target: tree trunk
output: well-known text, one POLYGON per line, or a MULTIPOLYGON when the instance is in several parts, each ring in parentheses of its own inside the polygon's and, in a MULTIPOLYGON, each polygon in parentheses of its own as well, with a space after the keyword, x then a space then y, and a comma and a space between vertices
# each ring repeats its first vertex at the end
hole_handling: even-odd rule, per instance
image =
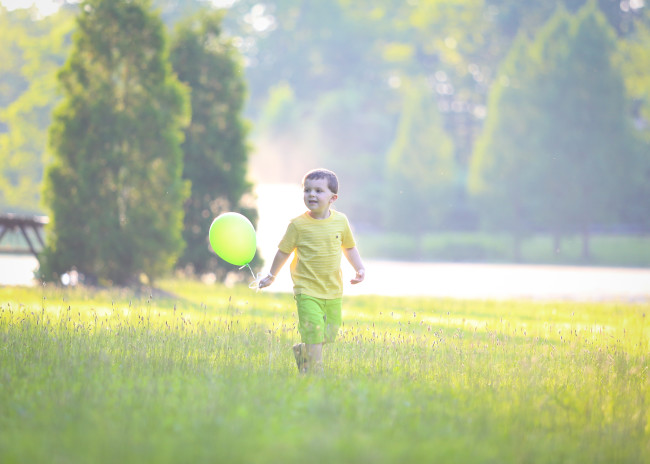
POLYGON ((561 248, 561 242, 562 238, 560 233, 555 233, 553 237, 553 253, 556 257, 560 254, 561 248))
POLYGON ((516 263, 520 263, 522 262, 522 258, 521 249, 522 239, 521 235, 517 234, 514 235, 513 246, 514 258, 516 263))
POLYGON ((585 262, 590 260, 590 242, 589 244, 590 237, 589 228, 587 227, 583 227, 582 236, 582 258, 585 262))

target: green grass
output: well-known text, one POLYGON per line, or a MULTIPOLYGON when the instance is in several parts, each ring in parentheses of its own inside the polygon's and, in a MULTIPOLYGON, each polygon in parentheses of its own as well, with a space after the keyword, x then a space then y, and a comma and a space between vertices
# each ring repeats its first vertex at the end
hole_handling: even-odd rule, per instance
MULTIPOLYGON (((374 258, 427 261, 501 262, 516 262, 512 237, 508 235, 492 235, 485 233, 433 233, 424 235, 417 241, 410 236, 402 234, 359 234, 360 249, 365 258, 374 258)), ((582 265, 626 267, 650 267, 650 236, 641 236, 593 235, 590 239, 590 258, 584 259, 582 255, 582 240, 580 236, 567 236, 562 238, 559 249, 555 248, 553 238, 548 235, 533 235, 522 240, 520 262, 531 264, 582 265)))
POLYGON ((649 463, 650 449, 650 304, 602 304, 462 301, 407 298, 347 297, 344 304, 344 324, 338 342, 326 348, 325 376, 298 376, 289 347, 298 340, 294 302, 290 296, 167 280, 153 296, 117 290, 0 288, 0 462, 103 463, 325 462, 376 463, 405 462, 530 463, 649 463))

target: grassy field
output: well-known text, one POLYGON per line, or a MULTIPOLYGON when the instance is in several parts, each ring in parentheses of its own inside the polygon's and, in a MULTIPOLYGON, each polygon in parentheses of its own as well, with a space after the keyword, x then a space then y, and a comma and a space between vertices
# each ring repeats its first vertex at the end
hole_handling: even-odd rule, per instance
MULTIPOLYGON (((512 236, 506 235, 491 235, 484 232, 455 233, 433 233, 422 236, 419 241, 407 235, 393 234, 358 235, 361 250, 364 257, 373 258, 424 261, 457 261, 480 262, 517 262, 514 252, 512 236)), ((525 238, 521 244, 521 254, 519 262, 530 264, 577 265, 624 267, 650 267, 650 235, 593 235, 590 240, 590 259, 582 258, 582 238, 578 236, 567 236, 562 238, 559 248, 555 249, 553 237, 546 235, 533 235, 525 238)))
POLYGON ((168 280, 152 295, 117 290, 0 288, 0 453, 1 463, 216 463, 317 462, 358 463, 421 462, 464 463, 650 463, 650 304, 609 304, 490 302, 372 297, 346 298, 340 341, 326 348, 325 376, 298 375, 290 348, 298 339, 294 306, 291 296, 168 280))

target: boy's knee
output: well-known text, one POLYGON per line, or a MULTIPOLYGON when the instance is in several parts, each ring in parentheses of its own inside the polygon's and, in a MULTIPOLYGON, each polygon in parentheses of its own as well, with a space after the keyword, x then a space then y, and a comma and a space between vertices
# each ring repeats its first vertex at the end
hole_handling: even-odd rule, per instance
POLYGON ((316 320, 301 320, 299 326, 299 331, 301 335, 302 342, 308 344, 316 344, 323 343, 325 338, 325 322, 316 320))
POLYGON ((324 339, 324 343, 332 343, 335 341, 339 331, 340 327, 340 325, 330 324, 326 324, 325 328, 324 339))

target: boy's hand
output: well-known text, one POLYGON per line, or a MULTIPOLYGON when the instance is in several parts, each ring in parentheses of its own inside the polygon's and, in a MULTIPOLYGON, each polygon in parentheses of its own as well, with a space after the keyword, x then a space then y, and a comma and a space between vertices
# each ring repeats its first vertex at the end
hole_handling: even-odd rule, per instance
POLYGON ((358 251, 356 247, 342 249, 347 259, 352 266, 356 270, 356 274, 355 278, 351 279, 350 282, 352 285, 357 284, 363 281, 365 277, 365 269, 358 251))
POLYGON ((275 279, 276 278, 272 275, 270 274, 265 277, 266 278, 261 279, 259 283, 258 288, 263 288, 267 287, 271 285, 275 279))
POLYGON ((365 276, 365 269, 358 269, 360 270, 356 271, 356 275, 352 280, 351 278, 350 283, 354 285, 355 284, 361 283, 364 280, 365 276))

